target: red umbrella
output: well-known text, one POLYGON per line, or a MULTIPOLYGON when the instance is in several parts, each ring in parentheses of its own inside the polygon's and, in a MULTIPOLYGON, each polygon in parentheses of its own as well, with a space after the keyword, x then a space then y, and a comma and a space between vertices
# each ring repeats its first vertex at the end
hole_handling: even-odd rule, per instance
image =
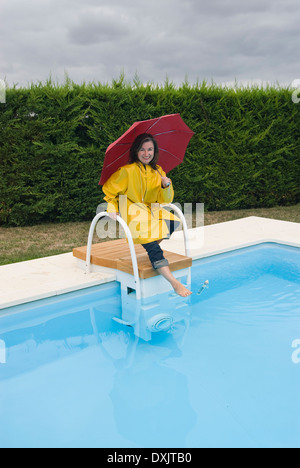
POLYGON ((157 118, 143 121, 139 121, 135 123, 118 139, 107 148, 99 185, 103 185, 118 168, 128 163, 129 159, 129 154, 130 148, 136 137, 143 133, 151 133, 158 143, 159 151, 159 156, 158 163, 166 173, 178 165, 183 161, 186 149, 189 142, 194 133, 184 122, 179 114, 172 114, 157 118))

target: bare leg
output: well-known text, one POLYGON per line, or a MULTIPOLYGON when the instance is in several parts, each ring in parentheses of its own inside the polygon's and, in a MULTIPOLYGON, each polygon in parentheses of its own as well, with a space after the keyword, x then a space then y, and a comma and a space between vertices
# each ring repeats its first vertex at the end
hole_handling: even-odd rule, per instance
POLYGON ((165 279, 169 281, 173 288, 175 292, 179 295, 183 297, 187 297, 193 293, 189 290, 174 277, 171 272, 169 267, 168 266, 164 266, 162 267, 157 269, 157 270, 165 279))
POLYGON ((162 249, 158 246, 163 239, 162 239, 146 244, 142 244, 148 254, 150 260, 153 266, 159 274, 161 274, 172 286, 175 292, 182 297, 187 297, 193 293, 189 290, 175 278, 172 274, 168 265, 168 262, 164 261, 164 266, 159 267, 159 263, 163 260, 165 260, 162 249), (157 267, 154 265, 158 263, 157 267))

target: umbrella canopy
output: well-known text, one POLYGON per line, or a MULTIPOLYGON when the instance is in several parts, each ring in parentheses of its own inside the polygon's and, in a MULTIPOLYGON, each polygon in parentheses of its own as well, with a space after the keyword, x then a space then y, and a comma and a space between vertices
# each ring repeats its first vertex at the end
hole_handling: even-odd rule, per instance
POLYGON ((139 121, 135 123, 119 138, 107 148, 100 180, 99 185, 103 185, 118 168, 129 163, 129 154, 131 146, 137 136, 143 133, 149 133, 156 139, 159 149, 159 156, 158 163, 166 173, 178 165, 183 161, 186 149, 189 142, 194 133, 184 122, 179 114, 172 114, 157 118, 143 121, 139 121))

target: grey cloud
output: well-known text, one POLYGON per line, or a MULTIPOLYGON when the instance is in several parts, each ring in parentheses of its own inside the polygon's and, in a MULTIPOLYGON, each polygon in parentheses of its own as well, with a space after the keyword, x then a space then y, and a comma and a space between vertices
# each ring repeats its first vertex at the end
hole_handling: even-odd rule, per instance
POLYGON ((162 82, 168 73, 169 78, 179 84, 188 75, 190 81, 206 79, 217 81, 251 80, 255 79, 288 82, 298 78, 298 55, 300 10, 298 0, 210 0, 152 0, 151 4, 145 0, 58 0, 43 2, 39 0, 1 0, 0 59, 0 79, 6 77, 9 83, 27 84, 31 80, 46 80, 51 72, 53 77, 63 81, 66 71, 74 81, 112 81, 123 69, 129 80, 137 71, 142 81, 162 82))
POLYGON ((105 42, 115 42, 120 40, 130 33, 126 22, 113 17, 102 14, 97 17, 88 17, 80 18, 77 24, 71 27, 68 34, 71 43, 85 46, 105 42))

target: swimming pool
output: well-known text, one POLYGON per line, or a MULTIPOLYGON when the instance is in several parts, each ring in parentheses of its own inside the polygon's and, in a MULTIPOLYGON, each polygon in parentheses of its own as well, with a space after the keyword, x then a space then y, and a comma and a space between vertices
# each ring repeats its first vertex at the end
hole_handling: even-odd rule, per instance
POLYGON ((112 321, 112 316, 120 315, 120 290, 116 282, 8 309, 9 315, 0 316, 0 342, 5 345, 0 362, 0 447, 300 447, 300 398, 300 363, 292 357, 299 355, 293 345, 300 337, 300 249, 276 244, 264 244, 196 261, 193 267, 193 294, 190 305, 190 320, 177 323, 171 333, 159 332, 148 342, 137 339, 130 328, 112 321), (207 278, 210 282, 210 288, 197 297, 196 291, 207 278))

